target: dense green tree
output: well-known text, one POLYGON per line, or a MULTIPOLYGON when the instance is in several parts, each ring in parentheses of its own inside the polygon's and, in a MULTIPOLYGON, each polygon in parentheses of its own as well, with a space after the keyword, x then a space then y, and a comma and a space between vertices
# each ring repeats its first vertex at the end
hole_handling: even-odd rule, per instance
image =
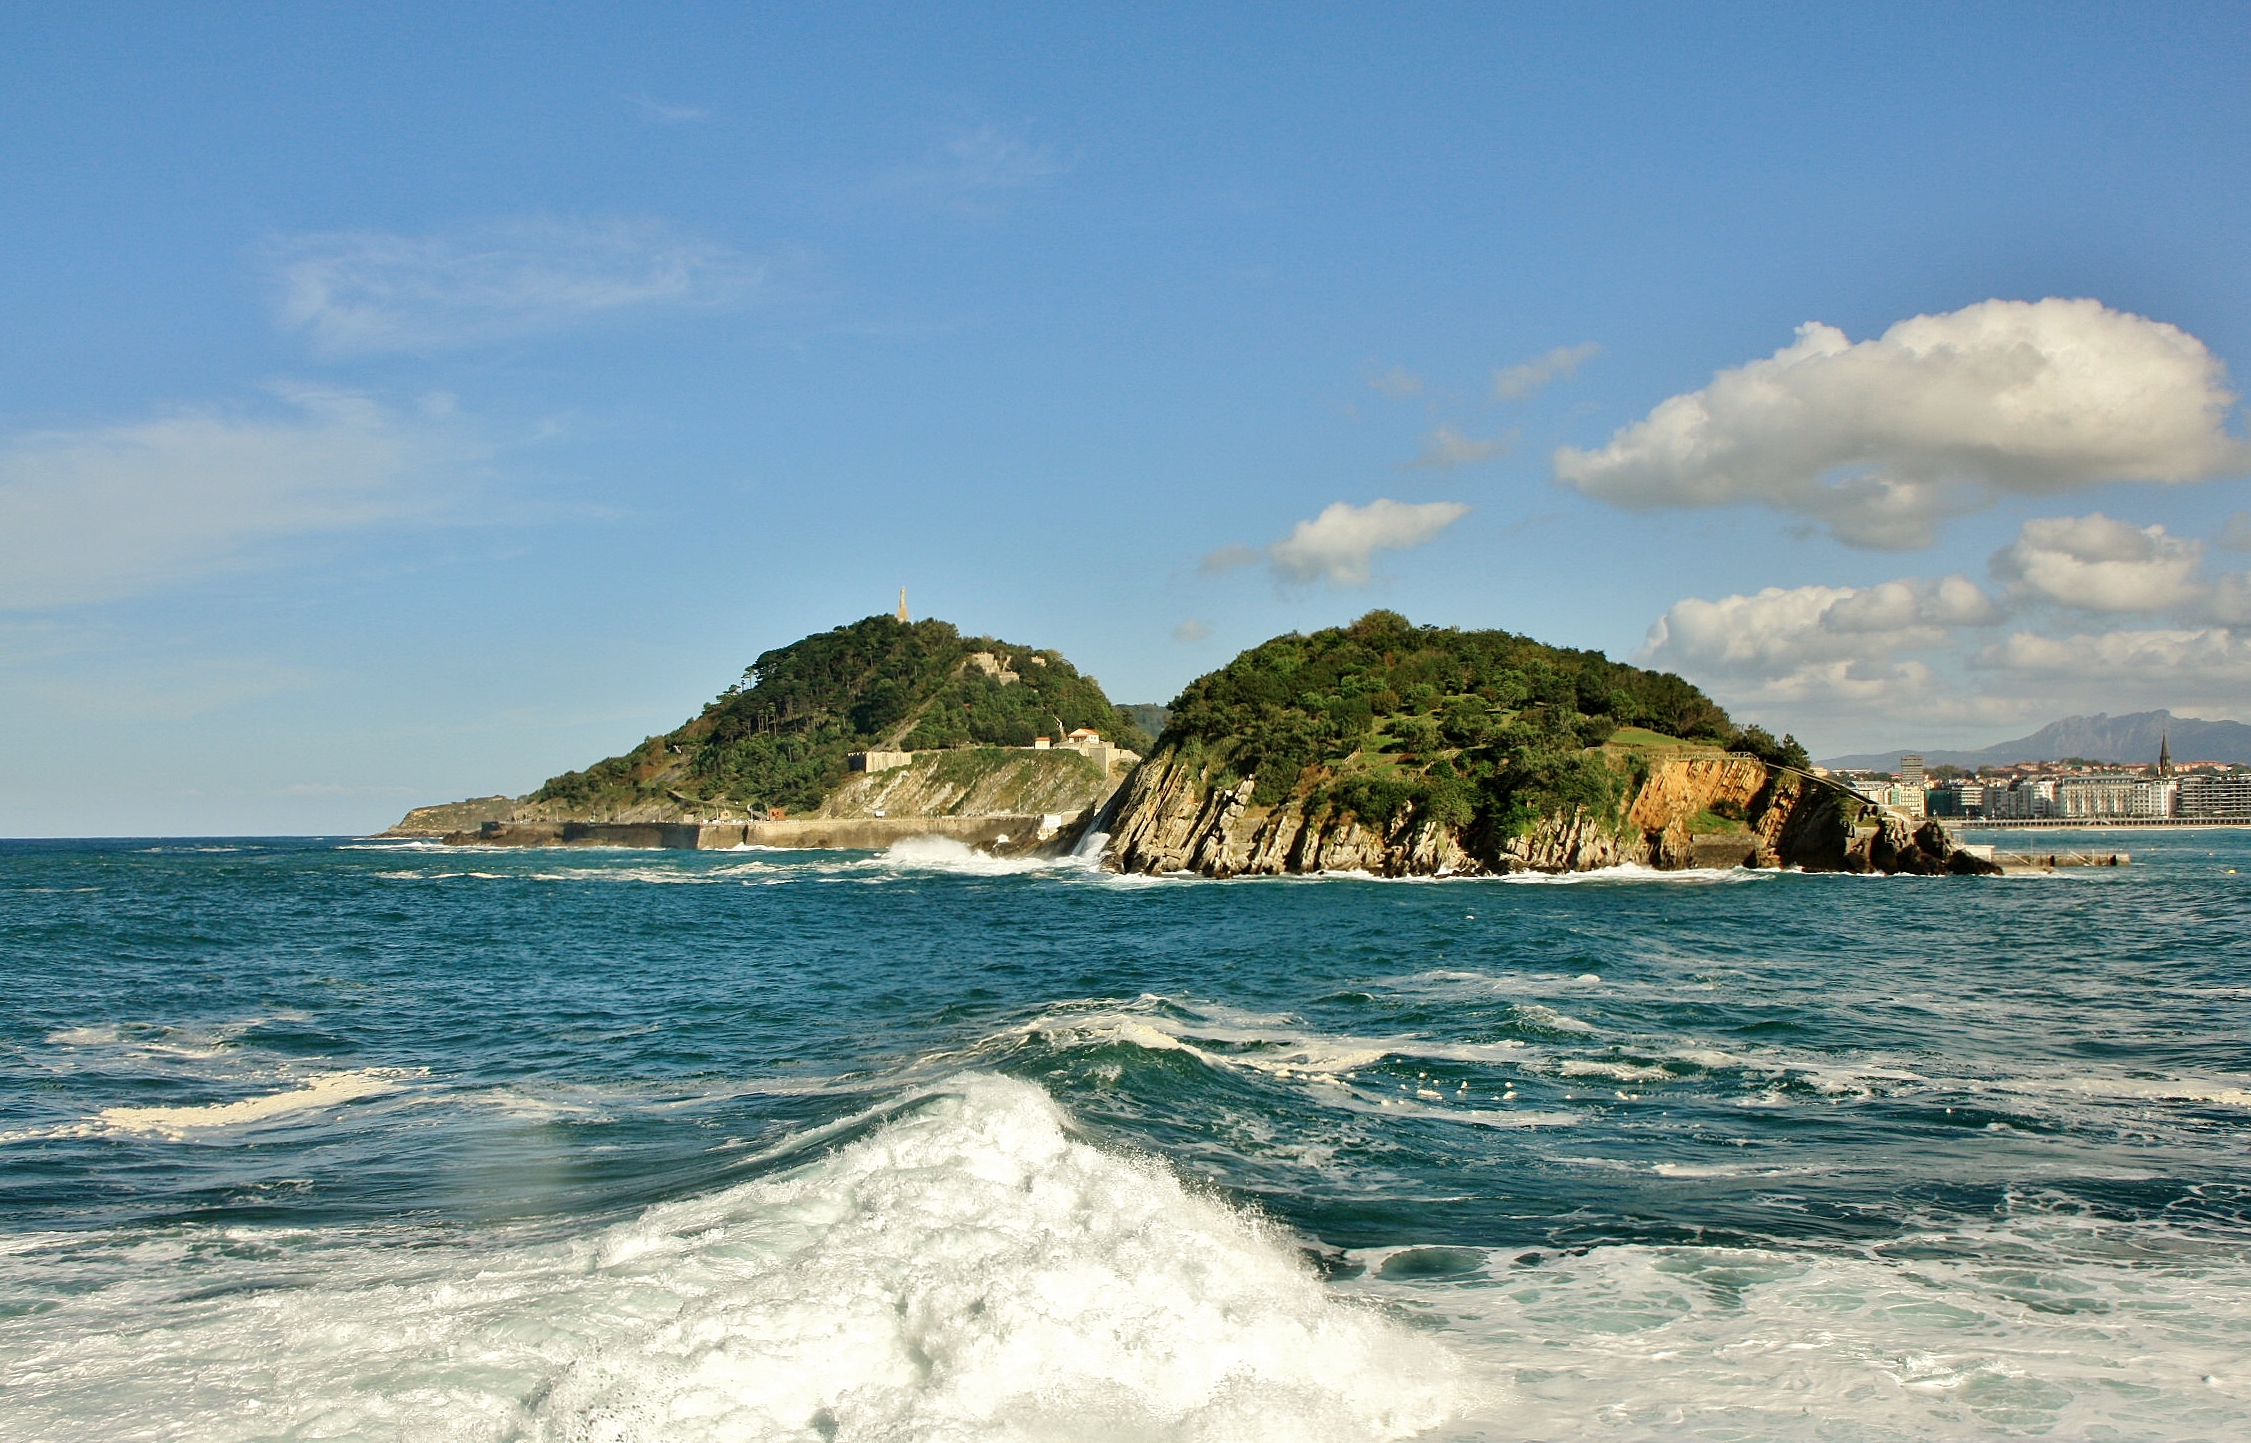
POLYGON ((1625 799, 1627 776, 1597 749, 1622 726, 1638 726, 1677 738, 1756 751, 1772 760, 1804 759, 1794 740, 1777 741, 1759 728, 1737 729, 1723 709, 1682 678, 1611 661, 1599 652, 1551 647, 1512 633, 1417 626, 1395 612, 1378 610, 1344 627, 1277 637, 1194 682, 1173 702, 1159 746, 1193 748, 1224 776, 1258 777, 1258 796, 1270 801, 1295 793, 1381 823, 1407 812, 1505 834, 1574 806, 1609 812, 1625 799))
POLYGON ((693 721, 626 754, 549 780, 533 797, 588 809, 678 798, 756 808, 811 809, 846 778, 848 753, 878 746, 929 749, 978 745, 1029 746, 1036 737, 1089 727, 1119 745, 1146 752, 1152 742, 1098 686, 1058 653, 982 637, 964 637, 949 623, 874 616, 764 653, 693 721))

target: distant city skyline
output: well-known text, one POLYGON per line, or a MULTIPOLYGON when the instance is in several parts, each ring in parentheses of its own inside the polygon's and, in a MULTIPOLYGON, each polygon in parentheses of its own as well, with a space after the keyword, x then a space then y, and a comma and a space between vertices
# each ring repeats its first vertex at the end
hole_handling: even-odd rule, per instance
POLYGON ((1685 674, 1736 713, 1832 756, 1886 746, 1967 747, 2074 714, 2151 708, 2251 721, 2251 453, 2236 392, 2251 349, 2240 138, 2251 124, 2251 31, 2234 5, 1495 11, 1488 7, 1086 11, 1039 7, 307 8, 18 6, 0 26, 0 255, 0 834, 362 831, 421 803, 532 787, 692 716, 759 652, 893 607, 1070 656, 1120 702, 1157 702, 1259 640, 1389 607, 1423 623, 1502 628, 1685 674))

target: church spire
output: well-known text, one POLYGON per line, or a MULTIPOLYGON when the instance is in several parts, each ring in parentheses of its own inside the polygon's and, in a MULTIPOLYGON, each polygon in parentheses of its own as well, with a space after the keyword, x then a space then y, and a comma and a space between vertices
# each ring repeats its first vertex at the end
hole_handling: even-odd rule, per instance
POLYGON ((908 624, 910 620, 906 597, 906 588, 902 586, 900 590, 896 619, 902 624, 908 624))
POLYGON ((2169 731, 2161 734, 2161 744, 2158 762, 2158 776, 2169 777, 2174 774, 2173 764, 2169 749, 2169 731))

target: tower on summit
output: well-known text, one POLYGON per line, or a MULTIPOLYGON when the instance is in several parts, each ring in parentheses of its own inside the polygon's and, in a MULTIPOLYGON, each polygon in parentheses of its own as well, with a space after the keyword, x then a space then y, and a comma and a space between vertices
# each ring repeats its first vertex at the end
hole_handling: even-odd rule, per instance
POLYGON ((900 590, 896 618, 901 624, 908 624, 910 620, 906 597, 906 590, 903 586, 900 590))

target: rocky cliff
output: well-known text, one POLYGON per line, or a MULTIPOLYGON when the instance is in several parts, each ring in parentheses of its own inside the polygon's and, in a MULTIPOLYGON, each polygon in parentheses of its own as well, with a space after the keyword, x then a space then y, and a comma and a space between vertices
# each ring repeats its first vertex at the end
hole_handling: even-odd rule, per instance
POLYGON ((1119 870, 1141 873, 1188 871, 1214 876, 1353 871, 1389 876, 1581 871, 1629 863, 1672 869, 1696 866, 1795 866, 1810 870, 1964 873, 1999 870, 1953 846, 1942 827, 1882 812, 1844 790, 1794 769, 1708 750, 1663 757, 1607 755, 1627 800, 1612 812, 1577 806, 1504 831, 1484 820, 1452 825, 1409 808, 1374 825, 1302 787, 1274 804, 1260 801, 1256 779, 1226 780, 1179 748, 1166 748, 1139 767, 1093 825, 1110 833, 1105 860, 1119 870))
POLYGON ((874 773, 858 773, 825 799, 813 815, 822 818, 933 817, 1049 814, 1074 817, 1102 803, 1140 758, 1133 752, 1102 748, 1107 767, 1076 750, 981 747, 916 753, 909 764, 874 773))

